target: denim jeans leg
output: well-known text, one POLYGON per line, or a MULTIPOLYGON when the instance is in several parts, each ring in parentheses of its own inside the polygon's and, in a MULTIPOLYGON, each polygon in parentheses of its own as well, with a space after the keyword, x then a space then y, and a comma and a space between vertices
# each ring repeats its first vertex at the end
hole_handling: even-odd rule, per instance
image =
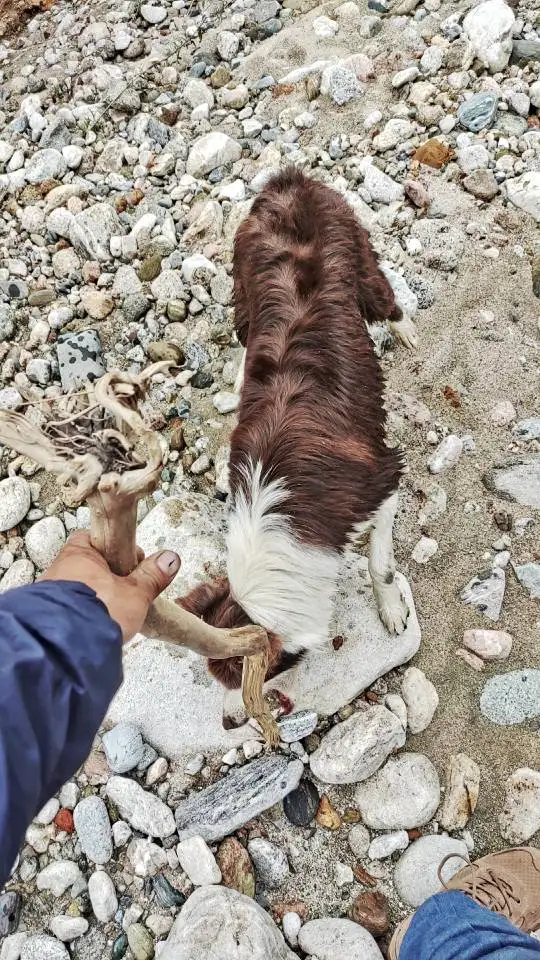
POLYGON ((461 892, 449 891, 431 897, 416 912, 401 946, 399 960, 540 960, 540 942, 519 930, 505 918, 486 909, 461 892))

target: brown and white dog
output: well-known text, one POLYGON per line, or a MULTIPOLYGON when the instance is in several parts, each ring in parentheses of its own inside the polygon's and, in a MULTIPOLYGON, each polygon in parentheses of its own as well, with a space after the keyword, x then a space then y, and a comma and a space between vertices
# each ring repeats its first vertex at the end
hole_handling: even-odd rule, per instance
MULTIPOLYGON (((180 603, 218 628, 257 623, 268 629, 272 648, 268 678, 288 668, 306 651, 327 641, 342 551, 351 540, 371 527, 370 572, 380 616, 388 630, 398 633, 404 630, 409 612, 396 581, 392 535, 402 463, 400 451, 386 446, 382 375, 366 325, 387 321, 403 342, 414 340, 414 326, 395 303, 392 289, 380 268, 366 233, 345 201, 329 188, 291 168, 269 181, 236 234, 234 257, 235 324, 239 340, 246 349, 237 427, 232 434, 229 473, 231 507, 229 520, 227 578, 198 586, 180 603)), ((241 687, 242 660, 209 661, 210 671, 231 691, 241 687)), ((238 697, 226 697, 224 722, 227 727, 239 721, 238 697)))

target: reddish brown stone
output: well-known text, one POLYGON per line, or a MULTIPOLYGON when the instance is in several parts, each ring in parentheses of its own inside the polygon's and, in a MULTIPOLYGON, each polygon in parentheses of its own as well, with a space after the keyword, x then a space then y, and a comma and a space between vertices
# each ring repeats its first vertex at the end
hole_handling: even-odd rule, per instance
POLYGON ((255 897, 255 877, 253 865, 247 851, 235 837, 228 837, 221 843, 216 858, 222 874, 222 884, 249 897, 255 897))
POLYGON ((365 886, 371 887, 375 887, 377 882, 375 878, 367 872, 363 866, 359 863, 358 863, 352 867, 353 873, 356 879, 365 886))
POLYGON ((435 169, 440 169, 448 163, 453 156, 453 152, 451 148, 434 137, 421 145, 415 152, 413 156, 413 160, 424 165, 430 166, 435 169))
POLYGON ((349 913, 350 919, 362 926, 375 936, 380 936, 385 933, 389 926, 388 909, 388 904, 384 895, 377 891, 370 891, 358 895, 352 903, 349 913))
POLYGON ((300 916, 301 920, 306 921, 308 914, 308 908, 302 901, 288 902, 278 901, 271 906, 271 911, 273 916, 276 921, 281 921, 286 913, 293 912, 300 916))
POLYGON ((54 819, 55 826, 61 831, 71 833, 74 831, 74 822, 72 812, 65 808, 61 808, 54 819))

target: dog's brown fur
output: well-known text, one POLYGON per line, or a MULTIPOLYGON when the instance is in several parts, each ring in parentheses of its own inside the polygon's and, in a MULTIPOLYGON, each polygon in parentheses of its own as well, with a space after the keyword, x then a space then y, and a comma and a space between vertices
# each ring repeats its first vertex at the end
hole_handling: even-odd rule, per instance
MULTIPOLYGON (((356 524, 368 520, 397 487, 402 467, 401 453, 386 446, 383 379, 366 324, 402 319, 391 288, 380 269, 368 236, 345 201, 333 191, 291 168, 268 182, 236 234, 234 257, 235 323, 240 342, 247 347, 244 383, 238 413, 238 424, 231 438, 230 475, 231 501, 246 482, 241 466, 260 461, 269 480, 282 478, 291 496, 275 510, 289 517, 294 537, 308 545, 341 552, 356 524)), ((226 579, 199 587, 181 602, 186 608, 218 626, 240 626, 250 621, 231 595, 226 579)), ((210 669, 227 687, 238 687, 242 673, 239 662, 210 662, 210 669)), ((280 669, 282 642, 272 634, 271 675, 280 669)))

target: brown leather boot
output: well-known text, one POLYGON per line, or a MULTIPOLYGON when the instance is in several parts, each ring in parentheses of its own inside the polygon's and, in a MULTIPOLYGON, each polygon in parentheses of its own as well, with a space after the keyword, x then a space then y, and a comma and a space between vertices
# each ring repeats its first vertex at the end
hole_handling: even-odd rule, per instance
MULTIPOLYGON (((482 858, 466 866, 445 883, 441 876, 442 869, 448 860, 457 858, 464 859, 452 853, 442 861, 438 871, 439 879, 445 890, 456 890, 464 893, 480 905, 505 917, 517 927, 528 934, 540 928, 540 849, 528 847, 508 849, 482 858)), ((398 925, 391 941, 388 956, 389 960, 399 960, 399 951, 414 914, 398 925)))

